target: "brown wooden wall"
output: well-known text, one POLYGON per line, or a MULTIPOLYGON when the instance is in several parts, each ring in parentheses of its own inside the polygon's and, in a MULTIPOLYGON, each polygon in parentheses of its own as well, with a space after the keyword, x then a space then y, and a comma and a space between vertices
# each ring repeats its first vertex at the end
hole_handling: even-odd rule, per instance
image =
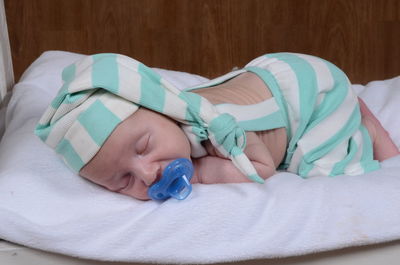
POLYGON ((16 80, 30 63, 45 50, 64 50, 89 54, 103 52, 114 52, 126 54, 150 66, 190 72, 212 77, 225 73, 235 66, 242 66, 250 60, 264 53, 288 51, 312 54, 322 57, 336 64, 347 72, 352 82, 361 83, 400 75, 400 0, 395 0, 5 0, 5 5, 16 80))

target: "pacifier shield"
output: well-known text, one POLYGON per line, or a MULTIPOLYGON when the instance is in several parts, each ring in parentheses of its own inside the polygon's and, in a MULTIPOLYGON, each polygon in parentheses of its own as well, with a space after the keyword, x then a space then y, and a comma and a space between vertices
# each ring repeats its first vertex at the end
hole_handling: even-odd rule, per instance
POLYGON ((181 200, 185 199, 192 191, 192 187, 190 181, 193 175, 193 166, 190 160, 184 158, 180 158, 173 161, 164 169, 161 180, 152 185, 148 190, 148 195, 151 199, 156 200, 165 200, 171 197, 181 200))

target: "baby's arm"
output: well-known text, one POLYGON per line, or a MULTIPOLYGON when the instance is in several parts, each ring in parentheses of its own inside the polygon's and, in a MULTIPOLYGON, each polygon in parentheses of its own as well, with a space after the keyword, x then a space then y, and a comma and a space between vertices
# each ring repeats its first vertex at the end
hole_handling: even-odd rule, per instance
MULTIPOLYGON (((247 177, 236 168, 231 160, 224 157, 214 149, 209 155, 201 158, 193 159, 195 171, 192 183, 198 183, 211 184, 220 183, 229 183, 252 182, 247 177)), ((276 168, 273 162, 272 157, 268 149, 258 136, 253 132, 246 132, 247 140, 247 144, 244 151, 256 169, 259 176, 265 179, 276 173, 276 168)), ((206 149, 210 152, 209 148, 206 149)))

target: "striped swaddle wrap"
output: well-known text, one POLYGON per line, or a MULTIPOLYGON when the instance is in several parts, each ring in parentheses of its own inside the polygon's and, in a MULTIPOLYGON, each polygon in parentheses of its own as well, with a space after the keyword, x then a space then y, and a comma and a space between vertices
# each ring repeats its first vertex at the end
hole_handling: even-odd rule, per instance
POLYGON ((188 91, 208 87, 212 88, 243 73, 248 72, 256 74, 268 87, 273 97, 252 105, 238 105, 226 103, 215 106, 222 113, 226 112, 235 117, 239 125, 247 131, 263 131, 286 127, 288 145, 284 159, 279 167, 299 175, 305 178, 316 176, 356 175, 365 173, 379 168, 379 162, 373 159, 373 149, 371 140, 367 130, 361 122, 361 116, 357 96, 354 92, 348 79, 342 71, 330 62, 314 56, 294 53, 275 53, 261 56, 253 60, 244 67, 223 75, 198 86, 186 89, 188 91))
POLYGON ((274 53, 259 57, 247 64, 245 69, 256 74, 267 84, 280 108, 284 113, 288 143, 287 153, 282 167, 303 177, 347 175, 359 175, 380 168, 379 162, 373 159, 373 149, 371 139, 366 128, 361 122, 361 115, 357 96, 354 92, 347 77, 341 70, 331 63, 318 57, 308 55, 291 53, 274 53))
MULTIPOLYGON (((156 111, 180 122, 193 147, 207 138, 225 156, 231 159, 237 168, 250 179, 257 182, 263 183, 263 179, 258 175, 254 167, 243 151, 246 145, 246 138, 245 131, 238 126, 234 118, 228 114, 220 114, 212 104, 204 98, 194 93, 181 91, 145 65, 129 57, 117 54, 96 54, 85 58, 65 68, 62 74, 64 83, 61 89, 39 121, 34 133, 39 136, 41 140, 54 149, 76 173, 94 157, 108 137, 119 123, 135 112, 141 106, 156 111)), ((194 158, 204 154, 191 153, 194 158)))

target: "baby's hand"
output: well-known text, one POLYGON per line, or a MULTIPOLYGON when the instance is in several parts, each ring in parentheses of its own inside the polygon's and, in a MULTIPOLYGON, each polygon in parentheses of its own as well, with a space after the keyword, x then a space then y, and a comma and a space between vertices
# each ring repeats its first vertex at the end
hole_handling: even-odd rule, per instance
MULTIPOLYGON (((193 162, 195 173, 191 183, 215 184, 216 183, 231 183, 252 182, 243 173, 238 170, 231 160, 224 157, 207 141, 204 146, 210 155, 192 160, 193 162)), ((269 151, 265 145, 254 132, 246 132, 247 140, 247 144, 244 151, 254 166, 259 176, 265 179, 276 173, 276 169, 269 151)))

